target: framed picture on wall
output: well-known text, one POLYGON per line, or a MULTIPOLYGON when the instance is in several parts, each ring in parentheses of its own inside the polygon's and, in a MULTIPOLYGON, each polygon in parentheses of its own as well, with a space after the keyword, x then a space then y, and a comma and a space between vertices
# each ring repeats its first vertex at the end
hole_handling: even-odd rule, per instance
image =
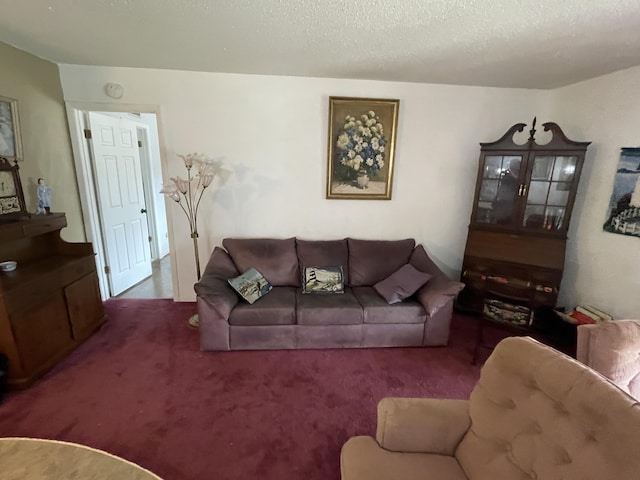
POLYGON ((0 96, 0 157, 4 157, 8 159, 17 160, 22 159, 22 149, 18 111, 17 100, 0 96))
POLYGON ((340 97, 330 97, 329 102, 328 154, 327 173, 326 199, 374 199, 391 200, 396 135, 398 116, 399 100, 340 97))
POLYGON ((608 217, 603 226, 603 230, 612 233, 640 237, 640 147, 626 147, 621 149, 619 161, 617 167, 614 184, 609 204, 608 217))

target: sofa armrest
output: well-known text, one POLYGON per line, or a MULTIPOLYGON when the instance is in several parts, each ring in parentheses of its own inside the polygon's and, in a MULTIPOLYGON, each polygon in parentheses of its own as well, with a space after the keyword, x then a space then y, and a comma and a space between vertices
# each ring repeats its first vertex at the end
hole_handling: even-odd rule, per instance
POLYGON ((232 310, 238 302, 237 294, 232 290, 226 281, 212 278, 206 278, 203 276, 201 280, 194 286, 197 297, 200 297, 206 300, 224 320, 228 320, 232 310))
POLYGON ((422 305, 428 316, 432 316, 449 301, 459 293, 464 288, 464 284, 456 281, 450 280, 444 276, 440 276, 431 279, 424 286, 420 288, 416 294, 418 300, 422 305))
POLYGON ((453 455, 458 445, 470 427, 469 404, 468 400, 459 400, 420 398, 383 398, 378 405, 378 414, 376 438, 381 447, 387 450, 399 452, 422 453, 431 453, 445 455, 453 455))
POLYGON ((452 298, 456 296, 464 287, 463 283, 450 280, 447 276, 431 259, 422 245, 417 245, 413 251, 409 261, 410 264, 420 271, 430 274, 432 277, 416 294, 419 301, 427 313, 428 316, 432 316, 452 298))
POLYGON ((202 276, 199 282, 193 286, 197 296, 203 298, 218 314, 223 320, 228 320, 231 311, 238 302, 238 297, 234 290, 229 286, 227 279, 240 275, 230 257, 225 251, 218 247, 216 247, 213 252, 202 276))

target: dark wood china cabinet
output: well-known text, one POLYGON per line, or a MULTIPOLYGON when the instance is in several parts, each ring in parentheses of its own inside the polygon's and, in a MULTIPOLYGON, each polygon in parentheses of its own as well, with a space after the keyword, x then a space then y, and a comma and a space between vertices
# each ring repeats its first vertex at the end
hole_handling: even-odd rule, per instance
POLYGON ((464 256, 461 279, 467 285, 458 300, 458 308, 480 312, 486 293, 495 293, 516 303, 526 304, 532 307, 555 307, 564 266, 566 240, 576 193, 586 151, 590 142, 570 141, 555 122, 544 123, 542 127, 553 135, 548 143, 541 145, 535 141, 536 122, 534 118, 527 143, 516 144, 513 138, 516 133, 524 131, 526 124, 520 123, 513 126, 498 141, 481 144, 478 172, 473 206, 464 256))

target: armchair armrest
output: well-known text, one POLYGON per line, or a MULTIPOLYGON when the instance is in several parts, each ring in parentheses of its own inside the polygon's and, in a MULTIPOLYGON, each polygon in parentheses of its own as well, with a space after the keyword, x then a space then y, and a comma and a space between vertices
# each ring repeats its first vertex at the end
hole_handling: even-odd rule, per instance
POLYGON ((590 353, 591 335, 595 328, 597 324, 584 324, 577 327, 576 359, 580 362, 586 365, 590 366, 590 353))
POLYGON ((381 447, 387 450, 399 452, 430 453, 445 455, 453 455, 458 445, 470 427, 469 404, 468 400, 457 400, 421 398, 383 398, 378 405, 378 418, 376 438, 381 447))
POLYGON ((228 320, 231 311, 238 302, 238 296, 228 284, 227 279, 240 275, 228 254, 220 248, 216 247, 213 252, 202 276, 199 282, 194 285, 196 295, 206 301, 218 314, 223 320, 228 320))

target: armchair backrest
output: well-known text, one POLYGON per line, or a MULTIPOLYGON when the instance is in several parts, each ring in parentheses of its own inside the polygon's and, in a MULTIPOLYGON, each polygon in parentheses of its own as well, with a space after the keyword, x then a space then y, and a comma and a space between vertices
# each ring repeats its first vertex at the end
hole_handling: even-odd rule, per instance
POLYGON ((483 367, 479 381, 471 394, 470 405, 471 427, 455 452, 456 457, 470 480, 479 480, 503 478, 516 479, 539 479, 588 480, 636 478, 640 469, 640 405, 631 397, 595 372, 573 359, 528 337, 512 337, 501 341, 483 367))
POLYGON ((640 320, 617 320, 589 325, 580 325, 577 329, 577 359, 606 377, 636 399, 640 400, 640 320))

